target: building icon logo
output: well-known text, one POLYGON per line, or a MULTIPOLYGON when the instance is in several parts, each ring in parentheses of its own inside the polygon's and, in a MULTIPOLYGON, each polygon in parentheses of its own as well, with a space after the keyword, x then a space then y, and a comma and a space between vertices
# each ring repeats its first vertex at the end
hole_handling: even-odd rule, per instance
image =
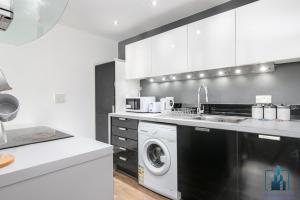
POLYGON ((283 170, 280 166, 276 166, 274 170, 266 170, 265 173, 265 190, 268 191, 288 191, 290 188, 290 174, 288 170, 283 170))

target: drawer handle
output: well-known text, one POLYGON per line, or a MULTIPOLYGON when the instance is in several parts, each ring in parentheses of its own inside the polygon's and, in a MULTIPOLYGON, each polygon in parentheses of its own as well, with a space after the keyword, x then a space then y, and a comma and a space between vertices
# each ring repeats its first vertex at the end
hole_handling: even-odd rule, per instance
POLYGON ((127 149, 122 147, 119 147, 119 150, 123 151, 127 151, 127 149))
POLYGON ((123 157, 120 156, 119 159, 125 162, 127 162, 127 158, 123 157))
POLYGON ((120 121, 126 121, 126 118, 119 118, 120 121))
POLYGON ((126 131, 128 129, 120 127, 118 129, 121 131, 126 131))
POLYGON ((122 141, 126 141, 126 139, 121 137, 118 137, 118 140, 122 141))
POLYGON ((281 138, 276 136, 262 135, 257 136, 261 139, 265 139, 270 140, 280 141, 281 139, 281 138))
POLYGON ((196 127, 195 130, 196 131, 209 133, 210 131, 210 129, 206 128, 196 127))

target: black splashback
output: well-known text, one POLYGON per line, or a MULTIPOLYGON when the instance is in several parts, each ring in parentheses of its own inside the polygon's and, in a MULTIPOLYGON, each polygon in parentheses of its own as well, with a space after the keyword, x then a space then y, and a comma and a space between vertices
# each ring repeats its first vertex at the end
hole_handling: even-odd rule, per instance
POLYGON ((300 105, 292 105, 291 108, 291 119, 298 120, 300 120, 300 105))
POLYGON ((205 114, 220 115, 239 116, 251 117, 252 113, 252 105, 248 104, 205 104, 204 107, 204 112, 205 114))

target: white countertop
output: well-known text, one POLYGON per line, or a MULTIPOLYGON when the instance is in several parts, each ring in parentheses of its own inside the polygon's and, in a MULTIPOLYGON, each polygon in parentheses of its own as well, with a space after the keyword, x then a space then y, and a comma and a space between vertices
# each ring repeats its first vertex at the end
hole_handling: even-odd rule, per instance
POLYGON ((300 138, 300 121, 271 121, 257 120, 250 118, 239 123, 235 123, 213 122, 200 120, 190 119, 183 119, 164 116, 160 113, 156 114, 150 113, 137 113, 121 112, 119 113, 112 113, 108 116, 113 117, 121 117, 134 119, 148 121, 165 123, 181 125, 202 127, 209 128, 229 130, 252 133, 262 134, 278 136, 284 136, 289 137, 300 138))
POLYGON ((0 151, 0 153, 9 153, 15 156, 15 162, 4 168, 0 169, 0 188, 9 185, 22 181, 46 174, 90 161, 113 154, 113 146, 93 140, 75 136, 75 137, 53 141, 13 148, 0 151))

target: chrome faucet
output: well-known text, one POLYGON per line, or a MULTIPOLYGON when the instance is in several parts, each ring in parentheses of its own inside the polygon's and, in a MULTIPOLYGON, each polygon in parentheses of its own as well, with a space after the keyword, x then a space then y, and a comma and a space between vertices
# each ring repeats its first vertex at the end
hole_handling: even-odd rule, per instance
POLYGON ((204 109, 201 108, 201 90, 204 89, 205 93, 206 104, 207 102, 208 104, 208 89, 206 85, 201 85, 198 89, 198 95, 197 93, 198 97, 197 114, 202 114, 204 113, 204 109))

